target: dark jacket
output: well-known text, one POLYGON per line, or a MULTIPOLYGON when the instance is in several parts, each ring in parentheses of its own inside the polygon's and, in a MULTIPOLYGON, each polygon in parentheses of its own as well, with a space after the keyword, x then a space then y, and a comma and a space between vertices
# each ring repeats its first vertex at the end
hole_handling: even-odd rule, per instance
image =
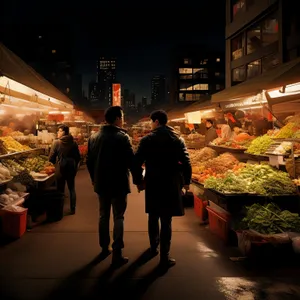
POLYGON ((207 130, 205 134, 205 144, 207 147, 207 145, 218 137, 216 130, 213 126, 208 129, 207 130))
MULTIPOLYGON (((63 156, 67 158, 73 158, 75 162, 76 167, 80 161, 80 154, 79 149, 77 144, 74 140, 72 135, 65 135, 59 139, 55 140, 52 146, 51 151, 49 157, 49 161, 54 164, 56 165, 56 174, 60 176, 61 171, 59 166, 59 162, 60 162, 63 156)), ((75 176, 76 174, 77 173, 73 174, 69 174, 75 176)))
POLYGON ((94 184, 94 191, 101 196, 108 197, 123 196, 130 193, 129 174, 129 170, 132 165, 134 155, 130 140, 125 130, 112 125, 104 125, 99 132, 90 137, 88 144, 87 165, 91 179, 94 184))
POLYGON ((139 184, 143 181, 141 166, 145 163, 146 172, 145 179, 146 213, 162 215, 180 216, 184 214, 182 195, 182 187, 186 184, 190 184, 191 180, 191 167, 189 155, 184 142, 174 130, 174 129, 168 126, 162 126, 152 131, 149 135, 142 138, 135 156, 135 170, 133 174, 135 184, 139 184))

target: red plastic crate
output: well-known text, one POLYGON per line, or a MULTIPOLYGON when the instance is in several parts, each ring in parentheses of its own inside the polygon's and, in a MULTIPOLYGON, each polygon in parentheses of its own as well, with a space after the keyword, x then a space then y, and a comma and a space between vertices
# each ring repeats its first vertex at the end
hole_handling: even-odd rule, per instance
POLYGON ((7 236, 14 238, 19 238, 26 232, 27 226, 27 209, 23 210, 25 211, 19 212, 4 211, 2 215, 2 225, 3 233, 7 236))
POLYGON ((196 215, 200 218, 201 222, 205 222, 203 221, 207 218, 205 218, 207 203, 208 205, 207 201, 203 200, 195 195, 194 196, 194 210, 196 215))
POLYGON ((219 236, 222 240, 226 242, 228 241, 229 233, 229 224, 230 218, 228 215, 217 212, 210 207, 209 206, 205 209, 207 209, 209 218, 209 227, 210 231, 219 236))

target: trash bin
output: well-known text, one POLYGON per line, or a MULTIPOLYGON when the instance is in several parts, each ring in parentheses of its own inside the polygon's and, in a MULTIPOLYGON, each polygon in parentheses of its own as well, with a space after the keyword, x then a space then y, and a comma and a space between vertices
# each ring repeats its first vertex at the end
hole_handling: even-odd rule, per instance
POLYGON ((27 224, 27 208, 26 208, 14 206, 3 209, 2 218, 2 228, 3 234, 9 237, 14 238, 19 238, 26 232, 27 224))

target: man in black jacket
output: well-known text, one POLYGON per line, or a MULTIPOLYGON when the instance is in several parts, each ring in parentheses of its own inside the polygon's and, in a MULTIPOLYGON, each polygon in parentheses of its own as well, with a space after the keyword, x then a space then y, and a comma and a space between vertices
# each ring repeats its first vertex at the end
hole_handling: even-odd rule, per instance
POLYGON ((65 186, 66 182, 69 190, 70 200, 70 204, 71 214, 75 214, 76 204, 75 178, 77 173, 77 167, 80 161, 80 154, 77 143, 74 141, 73 137, 69 132, 69 127, 65 125, 60 125, 58 131, 57 135, 58 139, 54 141, 51 150, 49 157, 49 161, 56 165, 57 190, 63 194, 64 194, 65 190, 65 186))
POLYGON ((129 174, 132 164, 134 155, 129 137, 123 128, 123 112, 121 107, 114 106, 107 109, 105 113, 105 118, 107 125, 104 125, 99 132, 94 134, 90 139, 88 145, 87 165, 94 188, 94 191, 98 194, 100 206, 99 233, 99 242, 102 249, 102 256, 107 256, 111 253, 109 248, 110 242, 109 225, 111 205, 113 209, 114 226, 113 231, 113 242, 112 246, 113 250, 112 265, 121 265, 128 262, 128 258, 122 256, 122 251, 124 244, 123 238, 124 232, 124 215, 127 205, 127 194, 130 193, 129 174))
POLYGON ((175 260, 169 256, 171 242, 172 228, 172 216, 182 216, 184 212, 182 197, 182 188, 188 191, 191 179, 191 166, 189 156, 184 142, 175 131, 175 130, 167 125, 168 120, 167 115, 164 111, 156 111, 151 114, 152 126, 152 132, 148 135, 142 138, 135 156, 135 162, 134 183, 138 185, 139 191, 145 188, 146 206, 146 211, 149 215, 148 222, 148 230, 150 242, 150 250, 153 255, 157 255, 160 242, 160 261, 163 266, 171 266, 175 264, 175 260), (145 162, 146 171, 144 181, 142 174, 142 166, 145 162), (161 230, 159 233, 159 219, 161 224, 161 230))

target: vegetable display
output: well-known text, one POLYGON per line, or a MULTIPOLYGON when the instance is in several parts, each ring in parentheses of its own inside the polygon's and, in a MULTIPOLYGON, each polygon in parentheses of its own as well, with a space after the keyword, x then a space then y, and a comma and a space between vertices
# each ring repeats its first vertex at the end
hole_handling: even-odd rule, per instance
POLYGON ((265 153, 274 141, 270 136, 266 135, 260 137, 258 137, 252 141, 249 147, 248 146, 247 153, 249 153, 255 155, 260 155, 265 154, 265 153))
POLYGON ((270 203, 264 206, 257 204, 253 204, 252 206, 245 208, 247 209, 246 216, 242 220, 240 224, 240 229, 251 229, 256 231, 262 234, 275 234, 287 232, 300 232, 300 218, 298 214, 285 210, 282 211, 278 206, 273 203, 270 203))
POLYGON ((227 194, 247 193, 267 196, 290 195, 296 193, 296 186, 287 173, 275 169, 268 165, 257 165, 245 164, 245 166, 236 172, 230 171, 222 178, 218 178, 213 176, 208 178, 204 183, 205 188, 213 189, 222 193, 227 194))

